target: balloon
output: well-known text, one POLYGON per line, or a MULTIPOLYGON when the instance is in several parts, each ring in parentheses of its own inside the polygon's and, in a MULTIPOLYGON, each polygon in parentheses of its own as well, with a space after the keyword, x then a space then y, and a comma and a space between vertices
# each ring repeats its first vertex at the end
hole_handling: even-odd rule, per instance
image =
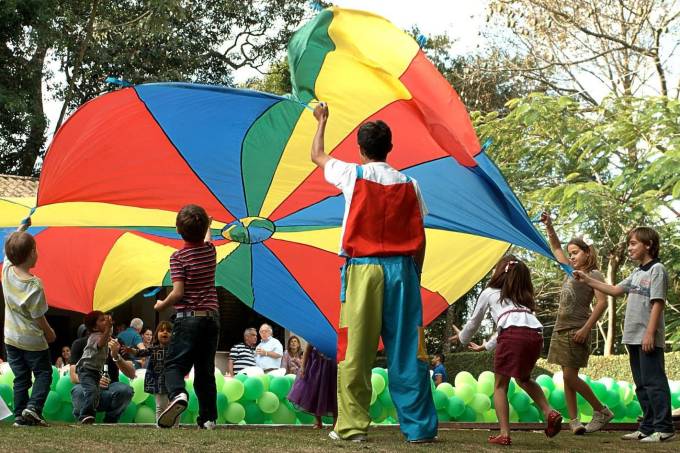
POLYGON ((519 415, 517 411, 511 406, 510 405, 509 412, 509 416, 510 422, 516 423, 519 422, 519 415))
POLYGON ((288 374, 284 376, 290 381, 291 385, 292 387, 292 385, 295 381, 297 377, 295 374, 288 374))
POLYGON ((468 422, 475 422, 477 418, 476 413, 470 406, 466 407, 461 415, 458 419, 459 421, 468 422))
POLYGON ((14 375, 14 374, 8 364, 6 368, 5 366, 0 374, 0 384, 4 384, 13 387, 14 375))
POLYGON ((456 376, 454 382, 456 388, 465 384, 471 386, 472 388, 476 388, 477 381, 475 379, 472 374, 466 371, 460 371, 456 376))
POLYGON ((448 405, 448 398, 446 394, 442 391, 440 390, 436 390, 433 394, 434 404, 437 411, 444 410, 448 405))
POLYGON ((619 405, 612 407, 610 407, 610 410, 614 413, 615 417, 615 419, 621 419, 626 417, 627 415, 627 409, 624 405, 620 404, 619 405))
POLYGON ((495 376, 493 372, 489 371, 484 371, 482 372, 481 372, 478 378, 478 382, 485 381, 495 382, 495 376))
POLYGON ((69 376, 61 376, 57 384, 56 389, 57 392, 60 396, 63 402, 71 403, 71 389, 73 388, 73 384, 72 384, 69 376))
POLYGON ((455 395, 455 390, 453 386, 449 383, 447 382, 443 382, 437 386, 436 389, 437 390, 444 392, 446 394, 447 398, 449 398, 455 395))
POLYGON ((217 368, 215 368, 214 373, 216 385, 217 392, 221 392, 222 389, 224 384, 225 378, 221 371, 217 368))
POLYGON ((73 415, 73 409, 71 405, 72 404, 68 404, 62 403, 62 405, 58 415, 58 419, 63 422, 70 423, 75 422, 75 418, 73 415))
POLYGON ((591 381, 590 385, 593 392, 600 402, 605 402, 608 395, 607 389, 605 385, 602 383, 598 381, 591 381))
POLYGON ((197 413, 187 409, 183 412, 182 413, 180 419, 180 423, 187 424, 196 424, 197 420, 197 413))
POLYGON ((447 410, 450 416, 454 418, 459 418, 465 409, 465 404, 462 399, 454 395, 448 399, 448 403, 447 410))
POLYGON ((516 392, 510 400, 510 402, 517 412, 520 413, 525 412, 528 408, 531 402, 529 396, 524 392, 516 392))
POLYGON ((242 372, 240 372, 233 378, 243 383, 248 379, 248 375, 242 372))
POLYGON ((244 420, 245 415, 245 411, 244 407, 240 404, 235 402, 230 402, 224 414, 224 418, 226 419, 228 423, 236 424, 244 420))
POLYGON ((50 390, 48 394, 47 398, 44 404, 43 411, 46 414, 54 415, 58 414, 61 408, 62 403, 60 395, 56 391, 50 390))
POLYGON ((476 393, 473 398, 469 405, 475 412, 479 414, 483 413, 487 411, 491 408, 491 402, 488 396, 484 395, 486 394, 476 393))
POLYGON ((278 424, 294 424, 296 420, 296 416, 295 412, 291 410, 287 405, 283 404, 279 404, 277 408, 271 415, 271 419, 273 423, 278 424))
POLYGON ((256 377, 249 377, 244 383, 244 390, 243 399, 251 401, 257 400, 264 392, 264 386, 263 381, 256 377))
POLYGON ((218 413, 219 414, 221 414, 225 412, 227 408, 228 404, 228 398, 223 393, 219 392, 217 394, 216 402, 218 413))
POLYGON ((493 381, 486 380, 482 381, 480 380, 477 384, 477 393, 479 393, 485 395, 489 397, 489 396, 493 395, 495 385, 493 381))
POLYGON ((534 405, 529 405, 525 411, 519 413, 519 421, 528 423, 531 422, 539 422, 540 418, 538 409, 534 405))
POLYGON ((56 385, 60 377, 59 370, 54 366, 52 366, 52 371, 51 390, 57 391, 56 390, 56 385))
POLYGON ((226 378, 223 386, 222 391, 228 399, 229 401, 234 402, 240 400, 244 393, 244 384, 239 380, 235 378, 226 378))
POLYGON ((507 396, 509 400, 514 394, 518 386, 517 385, 515 382, 514 378, 511 378, 508 385, 508 389, 507 396))
POLYGON ((371 374, 371 383, 373 392, 375 392, 378 396, 385 388, 386 384, 384 378, 379 374, 371 374))
POLYGON ((483 414, 483 421, 486 423, 494 423, 498 422, 497 416, 494 409, 490 409, 483 414))
POLYGON ((636 418, 642 414, 641 406, 639 402, 635 401, 631 401, 628 405, 626 409, 626 416, 630 418, 636 418))
POLYGON ((550 405, 554 408, 559 409, 565 408, 566 406, 564 390, 561 388, 556 388, 551 394, 549 400, 550 405))
MULTIPOLYGON (((295 414, 297 418, 300 422, 302 424, 311 424, 315 423, 315 418, 313 415, 303 411, 295 411, 295 414)), ((287 407, 288 406, 283 404, 279 406, 285 406, 287 407)), ((273 416, 272 419, 274 419, 273 416)))
POLYGON ((563 377, 563 372, 559 371, 554 374, 552 378, 553 382, 556 387, 563 388, 564 384, 563 377))
POLYGON ((380 422, 384 420, 386 416, 382 414, 385 412, 383 407, 380 402, 376 401, 374 404, 370 405, 369 410, 369 415, 371 419, 376 422, 380 422))
POLYGON ((187 409, 192 412, 198 412, 198 400, 195 392, 192 388, 188 396, 188 404, 187 409))
POLYGON ((0 383, 0 397, 8 406, 12 406, 13 402, 13 388, 10 386, 6 384, 2 383, 1 385, 0 383))
POLYGON ((144 384, 143 379, 135 378, 131 382, 134 393, 132 399, 133 402, 138 405, 142 405, 147 398, 149 394, 144 391, 144 384))
POLYGON ((555 384, 550 376, 543 374, 536 378, 536 382, 541 386, 547 388, 551 393, 555 388, 555 384))
POLYGON ((386 409, 394 408, 394 404, 391 398, 391 395, 388 387, 386 387, 382 393, 378 396, 378 399, 381 403, 386 409))
POLYGON ((593 412, 593 408, 590 404, 586 402, 586 403, 578 405, 579 411, 583 414, 592 416, 593 412))
POLYGON ((456 385, 455 392, 456 396, 460 397, 464 401, 465 405, 470 403, 474 397, 475 391, 476 386, 472 386, 468 384, 462 384, 456 385))
POLYGON ((156 423, 155 414, 154 410, 153 410, 147 406, 139 406, 134 419, 134 423, 156 423))
POLYGON ((372 369, 372 374, 376 374, 380 375, 384 379, 387 384, 388 380, 388 374, 386 369, 384 368, 376 367, 372 369))
POLYGON ((620 400, 623 406, 628 406, 634 397, 634 392, 629 383, 622 381, 618 382, 620 400))
POLYGON ((119 375, 119 382, 130 385, 130 380, 124 373, 120 372, 119 375))
POLYGON ((607 395, 605 399, 606 403, 609 407, 610 409, 620 405, 620 398, 618 389, 618 385, 617 387, 613 387, 608 389, 607 391, 607 395))
POLYGON ((265 419, 264 414, 260 409, 257 404, 253 401, 248 401, 244 404, 245 416, 244 418, 247 424, 263 424, 265 419))
POLYGON ((279 399, 273 392, 265 391, 259 399, 257 403, 259 408, 266 414, 271 414, 277 410, 280 404, 279 399))
POLYGON ((283 377, 274 377, 270 384, 270 391, 275 394, 278 398, 282 399, 286 398, 293 384, 287 378, 283 377))
POLYGON ((136 414, 138 409, 136 404, 130 401, 128 405, 124 411, 121 415, 119 419, 119 423, 133 423, 136 414))
POLYGON ((144 402, 144 404, 155 411, 156 407, 155 397, 153 394, 149 394, 147 398, 144 402))
POLYGON ((271 381, 271 376, 267 374, 262 374, 264 375, 256 376, 262 381, 263 385, 263 389, 265 392, 269 390, 269 386, 271 381))
POLYGON ((435 413, 437 413, 437 417, 439 422, 446 422, 450 421, 450 417, 446 410, 439 410, 435 413))
POLYGON ((612 378, 608 377, 604 377, 598 380, 598 381, 603 384, 604 384, 608 391, 616 387, 618 387, 616 381, 612 378))

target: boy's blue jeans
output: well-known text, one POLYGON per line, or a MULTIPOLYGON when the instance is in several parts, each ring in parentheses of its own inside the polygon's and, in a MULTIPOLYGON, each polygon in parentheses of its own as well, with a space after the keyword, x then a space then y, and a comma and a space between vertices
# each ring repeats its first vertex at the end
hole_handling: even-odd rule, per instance
POLYGON ((636 388, 636 393, 643 412, 643 419, 638 430, 647 436, 655 432, 671 433, 675 431, 672 419, 671 396, 667 377, 665 372, 664 349, 655 346, 653 353, 646 353, 642 351, 641 345, 627 345, 631 369, 636 388))
MULTIPOLYGON (((99 403, 96 409, 99 412, 105 412, 104 423, 117 423, 120 417, 129 404, 134 393, 132 387, 122 382, 112 382, 107 389, 100 389, 99 398, 99 403)), ((85 404, 84 399, 84 391, 81 384, 76 384, 71 391, 73 406, 73 413, 75 418, 79 418, 81 411, 85 404)))
POLYGON ((99 371, 83 368, 78 371, 78 376, 82 392, 82 398, 80 402, 79 413, 74 414, 79 421, 88 416, 96 416, 96 410, 99 404, 100 394, 100 388, 99 383, 101 378, 101 374, 99 371))
POLYGON ((52 378, 52 370, 49 353, 49 350, 37 351, 26 351, 10 345, 6 345, 7 356, 10 367, 15 376, 14 381, 14 411, 15 417, 20 417, 23 410, 29 407, 41 414, 50 389, 52 378), (28 391, 31 386, 31 373, 35 374, 35 380, 30 398, 29 399, 28 391))
POLYGON ((219 321, 217 317, 206 316, 202 317, 196 317, 176 318, 173 324, 173 331, 166 358, 164 375, 170 401, 180 393, 186 393, 184 378, 194 366, 194 388, 199 404, 199 414, 197 420, 199 424, 209 421, 217 421, 216 388, 214 373, 215 365, 215 357, 219 333, 219 321))

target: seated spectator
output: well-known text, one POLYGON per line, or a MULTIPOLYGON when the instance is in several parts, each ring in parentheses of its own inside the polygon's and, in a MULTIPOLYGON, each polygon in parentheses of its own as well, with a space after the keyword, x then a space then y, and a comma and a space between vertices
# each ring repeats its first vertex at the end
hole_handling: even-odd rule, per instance
POLYGON ((244 332, 244 341, 233 346, 230 351, 227 366, 226 376, 233 376, 245 368, 249 367, 256 366, 255 357, 255 346, 257 343, 257 331, 253 328, 247 328, 244 332))
MULTIPOLYGON (((131 379, 135 379, 135 370, 132 362, 123 359, 120 353, 121 347, 117 340, 111 339, 108 344, 109 354, 107 361, 110 380, 102 378, 100 382, 101 391, 97 408, 97 412, 105 412, 104 423, 117 423, 119 418, 127 407, 133 396, 133 389, 128 385, 119 381, 119 371, 131 379)), ((70 366, 69 370, 71 382, 75 384, 71 391, 73 406, 74 416, 79 415, 84 400, 82 387, 79 383, 76 365, 82 356, 88 337, 87 329, 82 324, 78 330, 78 337, 71 346, 70 366)))
MULTIPOLYGON (((145 349, 143 340, 140 334, 143 326, 143 321, 139 318, 133 318, 130 323, 130 327, 118 334, 117 338, 122 344, 124 346, 128 348, 145 349)), ((132 354, 129 356, 136 370, 142 367, 142 362, 132 354)))
POLYGON ((286 369, 286 374, 293 374, 297 375, 300 369, 302 364, 303 352, 301 348, 299 337, 293 335, 289 339, 287 345, 287 349, 284 353, 281 365, 281 367, 286 369))
POLYGON ((55 364, 55 366, 59 369, 65 366, 68 366, 70 358, 71 352, 70 347, 66 345, 62 347, 60 356, 56 359, 55 364))
POLYGON ((441 353, 435 353, 431 361, 433 368, 433 373, 432 378, 435 384, 438 385, 444 382, 448 381, 447 373, 444 364, 444 355, 441 353))
POLYGON ((273 331, 271 325, 264 323, 260 328, 259 332, 261 337, 261 341, 256 348, 255 353, 255 360, 258 367, 262 368, 265 373, 277 369, 281 367, 281 360, 283 353, 283 346, 277 339, 273 337, 273 331))
POLYGON ((141 335, 145 348, 149 348, 153 343, 154 338, 154 334, 151 328, 147 327, 144 327, 141 332, 141 335))

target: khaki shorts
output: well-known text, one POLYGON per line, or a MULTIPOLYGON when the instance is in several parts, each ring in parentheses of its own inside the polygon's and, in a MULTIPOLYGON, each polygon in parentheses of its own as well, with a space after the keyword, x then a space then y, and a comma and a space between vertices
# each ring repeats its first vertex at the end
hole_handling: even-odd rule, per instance
POLYGON ((570 368, 582 368, 587 367, 590 354, 590 337, 585 343, 581 344, 574 342, 573 336, 579 329, 566 329, 568 330, 553 331, 550 343, 549 352, 546 360, 550 363, 570 368))

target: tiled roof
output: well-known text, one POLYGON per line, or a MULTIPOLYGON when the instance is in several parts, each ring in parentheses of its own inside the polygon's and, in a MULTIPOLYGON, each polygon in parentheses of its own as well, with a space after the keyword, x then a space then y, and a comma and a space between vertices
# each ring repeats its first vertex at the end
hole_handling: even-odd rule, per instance
POLYGON ((0 197, 33 197, 37 196, 38 184, 38 178, 22 176, 6 175, 0 175, 0 197))

